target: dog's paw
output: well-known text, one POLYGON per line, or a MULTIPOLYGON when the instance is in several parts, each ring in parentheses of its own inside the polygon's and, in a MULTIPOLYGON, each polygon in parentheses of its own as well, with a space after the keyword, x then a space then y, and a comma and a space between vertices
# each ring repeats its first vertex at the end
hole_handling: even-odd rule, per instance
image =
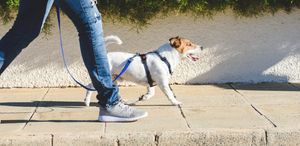
POLYGON ((120 97, 120 102, 125 103, 127 103, 128 100, 121 98, 120 97))
POLYGON ((147 94, 142 95, 139 99, 141 101, 149 100, 147 99, 149 98, 147 94))
POLYGON ((90 105, 90 101, 86 99, 84 99, 85 104, 88 108, 90 105))
POLYGON ((182 105, 182 103, 177 101, 173 101, 172 104, 176 106, 178 105, 182 105))

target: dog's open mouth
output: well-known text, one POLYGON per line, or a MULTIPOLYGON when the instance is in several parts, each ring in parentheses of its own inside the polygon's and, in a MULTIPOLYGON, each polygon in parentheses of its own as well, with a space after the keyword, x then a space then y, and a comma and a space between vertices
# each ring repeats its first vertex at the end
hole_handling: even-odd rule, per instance
POLYGON ((186 55, 188 56, 187 57, 193 61, 195 61, 199 60, 199 57, 191 53, 186 55))

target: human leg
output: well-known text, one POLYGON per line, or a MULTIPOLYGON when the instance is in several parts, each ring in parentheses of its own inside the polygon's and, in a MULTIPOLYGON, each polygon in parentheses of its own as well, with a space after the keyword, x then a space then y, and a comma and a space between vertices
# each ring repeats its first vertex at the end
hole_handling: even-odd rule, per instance
POLYGON ((112 79, 109 67, 105 45, 103 35, 101 15, 96 7, 97 6, 93 6, 93 1, 89 0, 55 0, 55 1, 73 22, 77 29, 79 36, 81 51, 85 66, 86 66, 95 89, 98 91, 97 99, 99 100, 100 108, 100 112, 99 121, 128 121, 136 120, 143 117, 147 116, 147 112, 142 111, 126 106, 121 102, 119 101, 118 92, 118 87, 112 84, 112 79), (127 115, 119 115, 125 113, 127 115))
POLYGON ((15 21, 12 27, 9 31, 0 41, 0 76, 4 71, 15 58, 19 55, 21 51, 29 45, 39 34, 47 16, 53 3, 53 0, 20 0, 19 12, 15 21))
POLYGON ((81 51, 84 63, 88 71, 95 89, 98 91, 97 99, 99 100, 99 104, 104 107, 109 107, 115 105, 119 99, 117 95, 119 87, 112 85, 110 72, 109 67, 103 35, 101 16, 96 7, 92 5, 92 0, 54 0, 73 22, 77 29, 79 37, 81 51))

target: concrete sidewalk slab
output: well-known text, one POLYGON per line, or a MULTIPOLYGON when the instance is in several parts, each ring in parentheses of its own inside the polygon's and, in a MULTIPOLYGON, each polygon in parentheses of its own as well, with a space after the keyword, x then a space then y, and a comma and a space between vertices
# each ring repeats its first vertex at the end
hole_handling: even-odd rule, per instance
POLYGON ((183 112, 186 117, 186 119, 191 128, 191 130, 196 131, 198 130, 211 128, 214 129, 222 129, 227 128, 234 129, 247 128, 245 129, 254 128, 271 128, 272 126, 265 118, 256 112, 253 108, 249 106, 250 107, 215 107, 193 108, 182 108, 183 112))
POLYGON ((73 132, 76 133, 88 132, 99 133, 103 133, 105 124, 98 121, 97 120, 99 111, 91 110, 83 110, 81 111, 58 111, 39 113, 35 113, 34 115, 22 132, 25 133, 40 133, 44 134, 63 133, 67 131, 73 132))
POLYGON ((162 108, 158 109, 156 108, 152 109, 148 108, 143 109, 139 108, 139 109, 148 111, 148 117, 142 119, 137 122, 121 123, 106 123, 106 131, 104 131, 108 133, 125 132, 154 132, 152 133, 159 131, 188 131, 188 127, 185 121, 182 117, 181 112, 177 107, 173 107, 175 108, 162 108))
POLYGON ((1 89, 0 96, 0 118, 2 124, 0 124, 0 134, 17 133, 21 131, 25 125, 32 115, 38 104, 38 102, 42 100, 46 93, 49 89, 46 89, 42 88, 40 89, 1 89))
POLYGON ((20 88, 18 89, 0 89, 0 112, 31 112, 36 108, 37 104, 40 100, 42 100, 46 93, 49 89, 44 88, 38 89, 24 89, 20 88))
POLYGON ((240 93, 251 103, 254 105, 265 105, 292 104, 299 104, 300 102, 300 90, 292 85, 290 84, 284 83, 282 84, 259 84, 255 85, 233 84, 232 86, 240 93))
POLYGON ((17 133, 21 132, 24 127, 25 126, 27 121, 29 120, 31 115, 32 115, 32 112, 28 113, 10 113, 12 114, 5 113, 1 113, 0 116, 1 121, 0 128, 0 135, 2 134, 17 133))
POLYGON ((284 127, 298 127, 300 126, 299 122, 300 118, 300 90, 294 84, 284 83, 281 84, 275 83, 273 84, 264 84, 246 85, 236 84, 232 85, 236 90, 244 96, 257 110, 272 122, 275 126, 284 127))
POLYGON ((173 91, 176 96, 177 100, 178 100, 183 103, 182 107, 215 107, 234 106, 248 106, 250 105, 244 98, 228 85, 201 85, 200 89, 198 85, 174 85, 170 87, 172 87, 173 91))
POLYGON ((274 123, 279 127, 300 127, 300 105, 266 105, 262 106, 256 106, 259 111, 260 111, 274 123))
POLYGON ((70 131, 78 133, 83 132, 90 132, 92 131, 98 133, 103 133, 104 129, 104 123, 100 123, 97 120, 99 112, 99 108, 94 106, 92 107, 86 107, 83 100, 86 94, 86 90, 81 88, 61 88, 63 89, 55 88, 51 88, 45 96, 43 100, 39 104, 39 106, 34 115, 22 132, 27 133, 45 133, 43 134, 52 133, 63 133, 66 131, 70 131))
MULTIPOLYGON (((82 88, 50 88, 50 89, 44 99, 39 105, 39 107, 50 107, 56 110, 65 111, 81 110, 81 108, 85 108, 84 99, 86 94, 86 90, 82 88)), ((95 106, 97 105, 96 103, 92 103, 91 106, 95 106)), ((93 99, 94 102, 97 99, 93 99)))

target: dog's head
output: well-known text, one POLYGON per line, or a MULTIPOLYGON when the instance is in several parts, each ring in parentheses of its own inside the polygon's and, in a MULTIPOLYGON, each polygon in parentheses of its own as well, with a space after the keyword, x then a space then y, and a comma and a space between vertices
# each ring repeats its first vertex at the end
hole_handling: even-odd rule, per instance
POLYGON ((180 38, 178 35, 177 37, 173 37, 169 39, 170 43, 170 45, 174 48, 186 58, 190 59, 191 61, 195 61, 200 60, 198 59, 200 58, 193 54, 195 53, 198 53, 202 51, 203 49, 204 48, 197 45, 192 44, 191 41, 187 40, 188 39, 180 38))

